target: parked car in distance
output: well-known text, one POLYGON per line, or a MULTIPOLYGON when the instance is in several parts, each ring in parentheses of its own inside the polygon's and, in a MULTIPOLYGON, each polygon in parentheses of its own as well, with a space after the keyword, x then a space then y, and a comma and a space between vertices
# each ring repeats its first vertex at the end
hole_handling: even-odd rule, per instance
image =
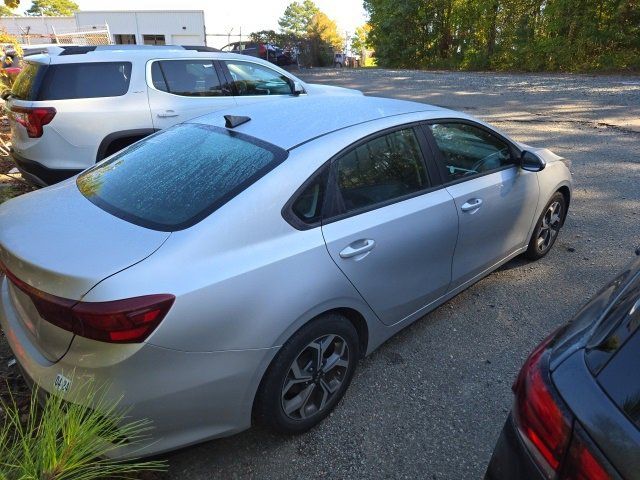
POLYGON ((571 175, 561 158, 546 150, 523 146, 466 114, 424 104, 356 95, 290 98, 276 104, 258 103, 203 116, 148 137, 64 183, 17 197, 0 205, 0 257, 7 277, 0 282, 0 324, 24 374, 44 391, 57 393, 57 385, 72 385, 62 393, 69 401, 81 402, 69 373, 110 385, 110 395, 121 397, 131 417, 152 419, 154 440, 142 453, 151 454, 242 431, 255 420, 280 432, 299 433, 317 424, 336 406, 349 384, 358 361, 400 330, 519 254, 538 260, 551 250, 567 213, 571 196, 571 175))
POLYGON ((21 71, 22 57, 15 49, 14 45, 6 45, 2 45, 2 59, 0 71, 3 74, 13 81, 21 71))
POLYGON ((328 86, 306 84, 291 74, 261 59, 215 51, 203 47, 156 46, 62 47, 48 55, 34 55, 25 60, 24 72, 19 75, 6 102, 11 129, 13 158, 25 178, 35 185, 48 185, 70 177, 149 134, 205 113, 255 102, 278 101, 289 97, 322 94, 362 94, 358 91, 328 86))
POLYGON ((290 51, 281 48, 275 45, 269 43, 251 42, 239 42, 233 42, 221 48, 221 51, 258 57, 280 66, 285 66, 295 64, 296 60, 290 51))
POLYGON ((637 259, 584 306, 571 322, 552 334, 536 348, 525 363, 514 385, 515 398, 514 405, 500 436, 486 474, 486 480, 519 479, 525 480, 560 479, 606 480, 611 479, 639 480, 640 473, 640 259, 637 259))

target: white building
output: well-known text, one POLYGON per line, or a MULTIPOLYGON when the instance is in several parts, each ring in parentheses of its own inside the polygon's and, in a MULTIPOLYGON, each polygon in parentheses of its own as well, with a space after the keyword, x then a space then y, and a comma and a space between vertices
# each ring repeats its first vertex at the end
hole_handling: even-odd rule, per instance
POLYGON ((149 10, 147 11, 80 11, 69 17, 0 17, 0 28, 17 37, 24 43, 47 43, 53 41, 55 34, 67 33, 79 31, 89 31, 93 28, 101 28, 108 27, 112 43, 119 44, 140 44, 161 45, 166 44, 189 45, 206 45, 204 14, 203 10, 149 10))
POLYGON ((107 25, 111 34, 113 42, 117 44, 139 44, 162 45, 166 44, 187 45, 205 45, 206 35, 205 31, 204 14, 203 10, 178 10, 164 11, 158 10, 156 11, 80 11, 75 14, 76 23, 78 28, 84 30, 86 26, 99 25, 107 25))

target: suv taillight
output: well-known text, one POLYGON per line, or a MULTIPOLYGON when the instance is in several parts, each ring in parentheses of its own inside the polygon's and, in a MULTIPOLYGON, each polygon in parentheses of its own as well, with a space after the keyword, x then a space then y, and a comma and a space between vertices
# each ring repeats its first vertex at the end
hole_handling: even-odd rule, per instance
POLYGON ((549 369, 549 360, 550 352, 547 348, 555 335, 551 335, 532 353, 523 366, 513 387, 515 393, 514 418, 515 423, 524 441, 549 479, 559 470, 571 438, 572 418, 562 401, 556 393, 551 381, 549 369))
POLYGON ((549 368, 550 351, 549 347, 558 332, 554 332, 537 347, 524 364, 513 386, 515 394, 515 404, 513 410, 513 418, 520 435, 538 465, 543 471, 546 477, 561 480, 610 480, 615 478, 609 474, 611 470, 606 461, 589 440, 587 435, 579 425, 556 391, 551 379, 549 368))
POLYGON ((43 134, 43 126, 48 124, 52 121, 56 114, 55 108, 49 107, 26 107, 12 106, 11 108, 12 116, 17 122, 25 127, 30 138, 40 138, 43 134))
MULTIPOLYGON (((44 320, 74 334, 95 340, 112 343, 139 343, 145 340, 160 323, 174 303, 175 297, 168 294, 150 295, 106 302, 84 302, 58 297, 38 290, 22 281, 4 267, 5 274, 10 281, 30 298, 39 314, 44 320)), ((0 270, 4 270, 1 262, 0 264, 0 270)))
POLYGON ((612 480, 617 477, 612 468, 597 449, 592 443, 582 428, 576 423, 573 436, 565 464, 562 471, 561 480, 612 480))

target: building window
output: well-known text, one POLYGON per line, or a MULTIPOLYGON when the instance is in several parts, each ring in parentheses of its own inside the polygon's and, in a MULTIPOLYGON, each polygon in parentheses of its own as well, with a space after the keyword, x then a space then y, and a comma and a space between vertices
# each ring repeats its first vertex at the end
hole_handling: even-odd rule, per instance
POLYGON ((121 45, 136 44, 136 39, 135 34, 114 34, 114 38, 115 44, 121 45))
POLYGON ((165 45, 165 36, 163 35, 156 35, 147 34, 143 35, 143 43, 146 45, 165 45))

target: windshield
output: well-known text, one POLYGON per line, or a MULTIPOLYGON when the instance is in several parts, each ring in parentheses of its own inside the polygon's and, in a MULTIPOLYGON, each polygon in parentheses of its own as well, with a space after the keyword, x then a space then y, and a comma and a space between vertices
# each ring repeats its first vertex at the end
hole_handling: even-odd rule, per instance
POLYGON ((77 185, 82 194, 95 204, 116 216, 141 226, 163 231, 174 231, 190 227, 215 211, 278 165, 287 157, 287 151, 249 136, 221 128, 198 124, 181 124, 151 136, 131 146, 81 174, 77 180, 77 185))

